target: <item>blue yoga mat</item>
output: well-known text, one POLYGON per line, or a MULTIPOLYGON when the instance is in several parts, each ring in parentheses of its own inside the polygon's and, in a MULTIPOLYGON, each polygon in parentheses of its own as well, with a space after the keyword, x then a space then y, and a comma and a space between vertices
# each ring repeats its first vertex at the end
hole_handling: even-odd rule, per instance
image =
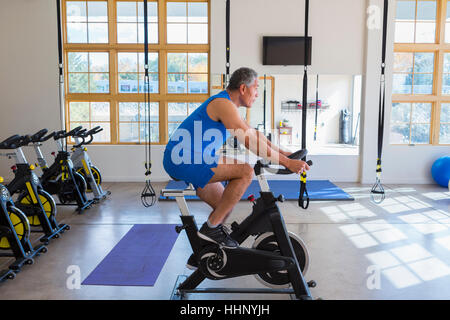
POLYGON ((82 283, 82 285, 98 285, 121 286, 153 286, 155 283, 167 259, 178 236, 174 228, 176 225, 152 224, 139 224, 132 227, 129 231, 82 283))
MULTIPOLYGON (((340 200, 354 200, 354 198, 334 184, 327 180, 309 180, 307 183, 307 190, 311 201, 340 200)), ((285 200, 297 200, 299 195, 300 181, 298 180, 268 180, 269 187, 275 196, 283 193, 285 200)), ((257 181, 254 179, 240 200, 246 200, 248 196, 252 194, 256 197, 259 197, 260 188, 257 181)), ((185 189, 187 184, 182 181, 177 181, 171 180, 164 189, 185 189)), ((186 200, 199 200, 198 196, 186 196, 186 200)), ((160 200, 175 200, 171 197, 164 197, 160 196, 160 200)))

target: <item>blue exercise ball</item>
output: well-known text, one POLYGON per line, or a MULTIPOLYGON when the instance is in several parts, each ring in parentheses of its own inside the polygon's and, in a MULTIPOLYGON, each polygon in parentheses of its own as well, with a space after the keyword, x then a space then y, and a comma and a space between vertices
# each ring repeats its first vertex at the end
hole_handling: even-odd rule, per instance
POLYGON ((447 187, 449 186, 450 174, 450 156, 443 156, 436 160, 432 166, 431 170, 432 176, 436 183, 443 187, 447 187))

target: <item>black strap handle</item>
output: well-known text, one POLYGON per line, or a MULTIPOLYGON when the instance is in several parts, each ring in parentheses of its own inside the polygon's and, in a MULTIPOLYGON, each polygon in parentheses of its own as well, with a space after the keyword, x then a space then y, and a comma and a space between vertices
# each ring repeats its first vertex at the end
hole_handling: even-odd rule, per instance
POLYGON ((300 180, 300 189, 299 193, 298 204, 301 208, 306 209, 309 207, 310 198, 306 188, 306 172, 302 172, 300 180))

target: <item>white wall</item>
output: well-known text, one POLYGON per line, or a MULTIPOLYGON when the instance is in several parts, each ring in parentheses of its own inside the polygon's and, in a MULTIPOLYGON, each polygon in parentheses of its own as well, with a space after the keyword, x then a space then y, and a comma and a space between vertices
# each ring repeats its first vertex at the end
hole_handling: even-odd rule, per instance
MULTIPOLYGON (((433 183, 431 176, 431 167, 434 161, 441 156, 450 154, 447 146, 395 146, 389 144, 389 126, 392 103, 390 98, 392 93, 393 42, 394 36, 395 2, 390 1, 389 14, 386 66, 386 110, 383 153, 382 158, 382 183, 412 183, 416 184, 427 183, 433 183)), ((367 29, 367 39, 365 47, 366 57, 363 85, 363 94, 361 124, 362 131, 361 156, 361 183, 373 183, 375 179, 375 173, 377 154, 378 98, 380 85, 381 51, 381 43, 382 29, 367 29)), ((383 9, 383 0, 367 0, 367 6, 375 5, 383 9)))
MULTIPOLYGON (((2 46, 0 54, 0 139, 16 133, 33 133, 44 127, 53 130, 59 128, 56 16, 55 1, 29 0, 0 0, 0 42, 2 46)), ((309 69, 310 74, 333 74, 340 75, 363 74, 362 124, 361 157, 314 156, 315 168, 309 173, 309 178, 328 178, 333 181, 361 181, 365 183, 373 183, 375 175, 378 97, 381 44, 381 30, 368 30, 365 25, 367 4, 381 5, 382 0, 315 0, 310 2, 310 34, 313 38, 313 64, 309 69)), ((261 36, 266 35, 303 35, 303 1, 293 0, 232 0, 231 63, 232 70, 243 65, 253 67, 261 74, 303 74, 302 68, 284 67, 266 67, 261 65, 261 36)), ((388 125, 386 125, 386 141, 383 156, 383 182, 424 183, 431 182, 429 171, 431 164, 437 157, 446 153, 445 147, 427 146, 388 146, 388 125)), ((144 181, 143 163, 145 158, 143 146, 91 146, 88 152, 102 170, 105 181, 144 181)), ((211 0, 211 73, 223 73, 225 68, 225 1, 211 0)), ((168 179, 162 167, 161 159, 164 146, 153 147, 153 181, 168 179)), ((395 11, 392 4, 390 12, 391 20, 388 53, 387 88, 391 85, 392 43, 392 23, 395 11)), ((6 159, 0 157, 0 174, 8 176, 11 163, 6 159)), ((386 124, 390 119, 390 89, 388 89, 386 124)), ((49 143, 44 149, 47 155, 53 146, 49 143)))
MULTIPOLYGON (((353 80, 351 75, 319 75, 319 98, 323 105, 330 106, 318 111, 318 120, 317 141, 314 142, 315 109, 308 109, 307 116, 307 146, 316 143, 322 144, 339 142, 339 132, 340 110, 345 109, 351 110, 352 98, 352 88, 353 80)), ((301 123, 302 111, 291 112, 281 111, 281 102, 289 100, 296 100, 302 102, 302 91, 303 75, 273 75, 275 79, 274 105, 275 126, 284 119, 288 119, 290 124, 293 128, 293 144, 301 144, 301 123)), ((316 95, 316 75, 312 74, 308 74, 308 101, 315 101, 316 95)))
MULTIPOLYGON (((232 70, 242 66, 252 67, 261 74, 303 74, 303 67, 262 66, 262 37, 279 35, 288 36, 304 36, 304 1, 292 0, 236 0, 231 2, 230 53, 230 62, 232 70)), ((364 23, 365 2, 360 0, 315 0, 310 2, 309 29, 308 34, 313 38, 312 57, 312 65, 309 69, 310 73, 329 74, 362 74, 363 60, 363 48, 365 34, 364 23)), ((211 39, 211 72, 216 73, 225 73, 225 1, 212 0, 211 39)))
MULTIPOLYGON (((0 139, 2 140, 14 134, 23 134, 36 132, 44 127, 54 130, 60 127, 60 117, 58 99, 58 78, 56 13, 56 1, 26 0, 16 1, 0 0, 0 41, 2 45, 0 51, 0 139)), ((0 174, 7 179, 12 175, 9 169, 13 163, 4 157, 0 157, 0 174)), ((0 149, 0 153, 6 152, 0 149)))

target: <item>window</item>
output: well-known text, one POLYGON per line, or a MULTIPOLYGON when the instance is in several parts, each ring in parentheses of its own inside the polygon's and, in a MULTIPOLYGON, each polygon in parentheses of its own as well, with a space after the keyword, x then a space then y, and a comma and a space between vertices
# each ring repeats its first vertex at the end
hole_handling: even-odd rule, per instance
POLYGON ((439 139, 440 143, 445 144, 450 144, 450 103, 443 103, 442 105, 441 103, 440 124, 439 139))
POLYGON ((175 130, 181 123, 185 118, 193 112, 199 107, 201 103, 173 103, 173 102, 168 104, 169 137, 170 137, 175 130))
POLYGON ((150 128, 151 142, 159 142, 159 104, 155 102, 150 103, 150 113, 146 108, 145 103, 131 102, 121 102, 119 105, 119 138, 120 142, 135 142, 137 143, 145 141, 148 137, 148 130, 146 124, 149 121, 144 121, 150 116, 150 128))
MULTIPOLYGON (((144 9, 143 2, 138 2, 118 1, 116 5, 117 7, 117 43, 144 43, 144 9)), ((158 13, 157 3, 148 1, 147 5, 148 21, 148 43, 158 43, 158 13)))
POLYGON ((168 93, 208 93, 208 53, 168 53, 167 57, 168 65, 168 93))
POLYGON ((450 49, 448 45, 450 38, 450 1, 444 0, 397 0, 396 5, 395 34, 392 91, 392 111, 391 115, 390 144, 429 144, 433 145, 450 144, 448 117, 446 113, 450 104, 450 49))
POLYGON ((396 20, 395 27, 395 43, 435 43, 436 23, 436 1, 428 0, 397 0, 396 20))
POLYGON ((393 93, 408 94, 431 94, 433 87, 434 53, 425 53, 417 52, 413 53, 405 52, 394 53, 394 68, 393 89, 393 93))
POLYGON ((208 3, 194 2, 190 3, 184 2, 167 2, 167 42, 173 44, 178 43, 187 44, 204 44, 208 43, 208 3))
POLYGON ((444 60, 443 73, 442 94, 445 95, 450 95, 450 53, 444 53, 444 60))
POLYGON ((69 102, 69 109, 70 111, 69 116, 69 128, 72 129, 79 126, 83 126, 83 128, 90 129, 99 126, 104 129, 94 137, 97 142, 110 142, 110 104, 107 102, 69 102))
MULTIPOLYGON (((146 92, 144 77, 144 61, 145 61, 143 52, 118 52, 118 91, 121 93, 139 93, 146 92)), ((149 70, 149 75, 150 93, 159 93, 158 70, 158 53, 149 52, 148 58, 149 70)))
POLYGON ((209 39, 210 17, 210 0, 148 0, 148 56, 150 115, 145 116, 147 91, 145 83, 144 48, 144 0, 63 0, 62 5, 63 40, 65 75, 66 122, 68 128, 80 125, 89 129, 100 124, 104 130, 95 137, 94 143, 127 144, 139 144, 148 141, 148 129, 150 129, 151 142, 157 144, 165 144, 173 130, 203 101, 209 98, 209 71, 210 49, 209 39), (145 127, 148 119, 150 123, 150 128, 145 127))
POLYGON ((109 58, 107 52, 68 52, 68 67, 69 89, 69 93, 109 93, 109 58))
POLYGON ((108 26, 107 1, 68 1, 66 10, 67 12, 67 43, 108 43, 108 26))
POLYGON ((392 107, 391 126, 391 143, 404 144, 428 144, 430 140, 431 103, 394 103, 392 107))
POLYGON ((450 7, 449 3, 450 1, 447 1, 446 19, 445 26, 445 43, 450 43, 450 7))

